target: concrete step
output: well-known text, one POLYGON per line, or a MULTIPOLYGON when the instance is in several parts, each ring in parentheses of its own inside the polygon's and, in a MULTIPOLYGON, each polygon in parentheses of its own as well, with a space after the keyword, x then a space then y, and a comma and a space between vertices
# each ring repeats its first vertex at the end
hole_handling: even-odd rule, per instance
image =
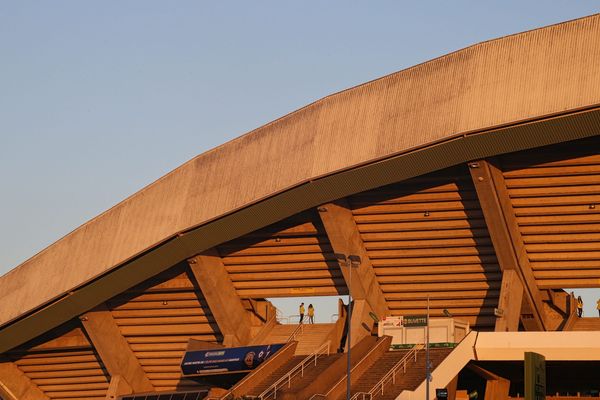
MULTIPOLYGON (((426 372, 425 363, 425 350, 419 350, 416 363, 413 358, 408 362, 406 372, 401 371, 396 376, 396 384, 388 383, 384 388, 384 394, 379 393, 375 394, 373 400, 390 400, 394 399, 404 390, 413 390, 417 387, 424 381, 426 372)), ((374 364, 352 387, 352 394, 360 392, 367 392, 373 388, 409 351, 401 351, 389 351, 383 354, 374 364)), ((450 353, 452 349, 431 349, 430 354, 430 358, 433 369, 439 365, 446 357, 450 353)))
MULTIPOLYGON (((307 355, 313 353, 325 340, 328 335, 334 327, 334 323, 330 323, 326 324, 304 324, 302 327, 302 332, 298 333, 294 339, 298 341, 298 345, 296 349, 296 355, 307 355)), ((275 325, 271 331, 263 341, 262 339, 262 344, 281 343, 286 342, 299 325, 293 324, 283 324, 279 325, 275 325)))
POLYGON ((337 360, 344 355, 335 353, 328 356, 318 357, 316 365, 312 362, 308 364, 305 368, 303 376, 299 375, 293 379, 289 388, 287 387, 281 388, 280 394, 289 393, 295 398, 298 397, 293 395, 302 390, 307 386, 312 383, 332 364, 337 360))
POLYGON ((327 337, 333 328, 335 324, 305 324, 301 333, 295 337, 298 342, 295 354, 299 355, 304 354, 308 355, 312 353, 320 347, 327 337))
POLYGON ((294 356, 278 369, 272 373, 267 376, 256 376, 255 379, 260 380, 260 383, 248 394, 257 396, 272 385, 283 376, 302 361, 304 357, 302 356, 294 356))
MULTIPOLYGON (((303 389, 308 384, 314 381, 322 371, 323 371, 342 355, 340 354, 333 354, 333 355, 318 357, 316 364, 312 362, 306 364, 302 373, 295 376, 289 383, 289 387, 285 384, 277 390, 278 397, 284 393, 293 393, 303 389)), ((274 384, 278 380, 289 372, 303 361, 307 357, 303 356, 295 356, 289 361, 276 371, 271 374, 267 377, 254 389, 249 393, 245 395, 257 396, 274 384)))
POLYGON ((600 318, 587 317, 583 318, 577 318, 572 328, 573 331, 600 331, 600 318))

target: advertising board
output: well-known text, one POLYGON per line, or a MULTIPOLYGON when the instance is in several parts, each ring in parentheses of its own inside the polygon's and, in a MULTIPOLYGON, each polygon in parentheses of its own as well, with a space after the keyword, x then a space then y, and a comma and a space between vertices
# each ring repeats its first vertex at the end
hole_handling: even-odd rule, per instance
POLYGON ((246 372, 254 369, 286 344, 281 344, 261 345, 231 348, 223 348, 186 352, 181 363, 182 372, 184 376, 197 375, 207 375, 246 372))

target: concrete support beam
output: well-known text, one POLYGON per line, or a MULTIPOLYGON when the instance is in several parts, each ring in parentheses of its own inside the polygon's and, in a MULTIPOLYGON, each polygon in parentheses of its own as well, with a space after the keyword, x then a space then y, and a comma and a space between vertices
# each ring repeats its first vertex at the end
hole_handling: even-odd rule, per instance
MULTIPOLYGON (((485 160, 469 163, 469 168, 498 261, 503 272, 507 270, 515 270, 523 286, 524 297, 531 310, 533 318, 531 318, 532 326, 536 330, 546 330, 544 312, 541 293, 537 286, 524 246, 517 222, 510 200, 502 172, 494 165, 485 160)), ((513 299, 509 297, 508 301, 512 303, 513 299)), ((510 304, 510 309, 517 306, 510 304)))
MULTIPOLYGON (((357 300, 365 300, 376 315, 380 318, 390 314, 383 292, 380 287, 367 252, 365 248, 349 206, 345 200, 339 200, 335 202, 326 204, 318 208, 320 217, 334 252, 347 255, 352 254, 359 256, 361 260, 361 266, 353 271, 352 286, 352 297, 357 300)), ((348 268, 341 268, 346 284, 349 280, 348 268)))
POLYGON ((110 311, 103 305, 79 317, 84 329, 106 368, 112 378, 119 376, 119 383, 118 388, 125 391, 122 393, 116 391, 116 395, 128 394, 132 392, 145 392, 154 391, 154 388, 128 344, 126 340, 122 335, 110 311))
POLYGON ((0 398, 7 400, 49 400, 49 398, 12 362, 4 357, 0 357, 0 398))
POLYGON ((446 387, 446 388, 448 392, 448 400, 456 400, 456 396, 458 379, 458 375, 457 375, 450 381, 446 387))
POLYGON ((373 311, 365 299, 355 299, 353 302, 351 326, 352 333, 350 346, 353 347, 364 338, 370 336, 374 325, 374 321, 369 314, 373 311))
POLYGON ((221 259, 215 248, 209 250, 188 260, 191 272, 199 287, 224 338, 224 346, 237 346, 249 344, 252 338, 251 332, 252 324, 251 319, 236 291, 221 259))
POLYGON ((502 272, 502 281, 498 309, 502 310, 503 314, 497 318, 495 326, 495 331, 499 332, 518 331, 522 305, 523 293, 523 286, 519 277, 515 270, 509 269, 502 272))
POLYGON ((106 395, 105 400, 116 400, 119 396, 123 395, 132 394, 133 392, 132 388, 129 385, 125 379, 118 375, 116 375, 111 377, 111 379, 108 390, 106 395))
POLYGON ((509 398, 510 382, 509 380, 502 378, 492 380, 488 380, 486 383, 486 391, 484 400, 506 400, 509 398))
POLYGON ((509 398, 510 381, 479 366, 474 364, 469 364, 468 368, 486 380, 486 387, 484 400, 505 400, 509 398))
POLYGON ((81 327, 76 327, 56 337, 52 337, 48 339, 48 335, 43 335, 34 341, 29 343, 24 346, 17 348, 17 351, 29 351, 52 350, 70 350, 82 348, 87 348, 91 346, 91 344, 83 332, 81 327))

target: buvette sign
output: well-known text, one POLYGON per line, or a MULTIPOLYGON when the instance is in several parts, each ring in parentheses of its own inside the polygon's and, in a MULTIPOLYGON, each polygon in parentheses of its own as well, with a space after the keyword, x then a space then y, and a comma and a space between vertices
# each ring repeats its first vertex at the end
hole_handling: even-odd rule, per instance
POLYGON ((427 315, 415 315, 413 316, 404 316, 403 325, 406 327, 414 327, 427 326, 427 315))

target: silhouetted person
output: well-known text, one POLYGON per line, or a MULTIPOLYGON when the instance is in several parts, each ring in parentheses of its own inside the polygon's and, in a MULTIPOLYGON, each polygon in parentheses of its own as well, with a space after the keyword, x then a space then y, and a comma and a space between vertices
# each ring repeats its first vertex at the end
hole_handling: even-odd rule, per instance
POLYGON ((308 317, 309 323, 314 324, 314 308, 312 304, 309 304, 308 309, 308 317))
POLYGON ((583 312, 583 301, 581 297, 582 296, 578 296, 577 301, 577 309, 578 317, 580 317, 581 319, 583 312))
POLYGON ((305 312, 304 303, 302 302, 299 307, 299 317, 300 315, 299 323, 302 324, 303 322, 304 314, 305 312))
POLYGON ((597 308, 599 315, 600 318, 600 298, 597 302, 597 308))

